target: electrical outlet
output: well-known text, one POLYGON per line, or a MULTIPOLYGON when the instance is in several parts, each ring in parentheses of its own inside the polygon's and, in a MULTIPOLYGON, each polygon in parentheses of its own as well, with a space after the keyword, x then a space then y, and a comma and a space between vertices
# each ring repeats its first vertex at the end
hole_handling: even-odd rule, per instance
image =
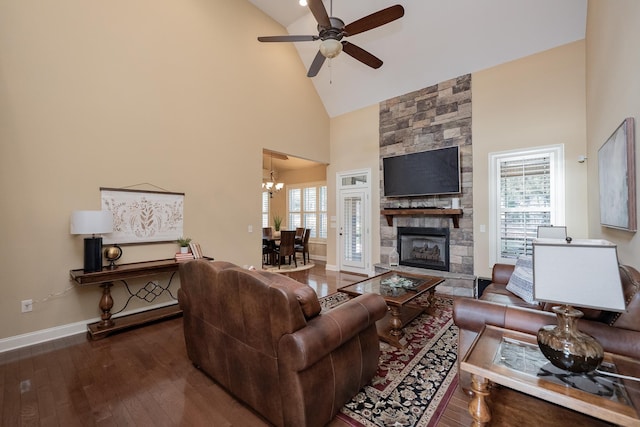
POLYGON ((31 299, 27 299, 29 300, 25 300, 21 301, 21 309, 22 313, 29 312, 31 312, 33 308, 33 300, 31 299))

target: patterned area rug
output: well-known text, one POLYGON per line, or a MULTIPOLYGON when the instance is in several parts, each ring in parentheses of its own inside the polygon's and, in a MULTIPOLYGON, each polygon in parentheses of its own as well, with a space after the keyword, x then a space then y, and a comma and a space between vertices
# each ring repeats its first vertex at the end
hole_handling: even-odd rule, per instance
MULTIPOLYGON (((371 383, 363 389, 348 403, 341 410, 337 417, 349 425, 358 427, 381 426, 435 426, 457 385, 457 338, 458 330, 452 320, 452 299, 436 296, 436 316, 423 313, 403 329, 408 343, 407 348, 399 349, 381 341, 381 354, 378 370, 371 383)), ((344 302, 344 297, 334 294, 329 296, 337 303, 344 302)), ((426 298, 419 297, 416 302, 424 304, 426 298)), ((329 305, 330 300, 324 303, 325 308, 329 305)))

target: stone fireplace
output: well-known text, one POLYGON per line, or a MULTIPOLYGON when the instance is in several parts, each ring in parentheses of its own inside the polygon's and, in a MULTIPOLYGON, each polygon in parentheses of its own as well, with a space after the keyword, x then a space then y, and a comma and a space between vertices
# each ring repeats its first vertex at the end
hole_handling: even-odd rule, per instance
POLYGON ((446 281, 438 287, 438 291, 467 296, 475 296, 475 285, 473 247, 473 191, 471 75, 467 74, 380 103, 380 205, 381 211, 380 237, 380 264, 376 264, 376 271, 385 271, 391 268, 389 264, 389 254, 395 248, 399 255, 399 266, 392 268, 409 272, 445 277, 446 281), (384 181, 383 158, 445 147, 460 146, 461 178, 461 193, 403 197, 384 197, 384 181), (440 230, 428 236, 416 232, 410 237, 401 237, 405 228, 440 230), (425 262, 432 265, 415 265, 425 262))
POLYGON ((397 250, 399 254, 399 264, 414 267, 437 270, 449 271, 450 254, 449 245, 449 228, 417 227, 397 227, 397 250))

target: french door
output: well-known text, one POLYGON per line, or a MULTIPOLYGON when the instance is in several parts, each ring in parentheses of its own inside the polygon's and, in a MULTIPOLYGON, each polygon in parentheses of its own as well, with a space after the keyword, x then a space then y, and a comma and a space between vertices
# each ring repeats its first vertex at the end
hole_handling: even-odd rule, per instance
POLYGON ((370 256, 371 238, 370 233, 369 192, 370 194, 369 181, 370 173, 367 171, 338 174, 338 188, 339 224, 338 228, 339 270, 357 273, 368 274, 371 265, 370 256))

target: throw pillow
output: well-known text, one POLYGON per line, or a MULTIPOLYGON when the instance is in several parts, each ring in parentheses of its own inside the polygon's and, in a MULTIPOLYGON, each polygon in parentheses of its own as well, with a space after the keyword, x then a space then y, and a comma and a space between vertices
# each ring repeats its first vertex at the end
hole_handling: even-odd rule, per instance
POLYGON ((533 297, 533 281, 532 258, 531 256, 520 256, 517 261, 514 270, 506 287, 506 289, 521 298, 529 304, 537 304, 533 297))

